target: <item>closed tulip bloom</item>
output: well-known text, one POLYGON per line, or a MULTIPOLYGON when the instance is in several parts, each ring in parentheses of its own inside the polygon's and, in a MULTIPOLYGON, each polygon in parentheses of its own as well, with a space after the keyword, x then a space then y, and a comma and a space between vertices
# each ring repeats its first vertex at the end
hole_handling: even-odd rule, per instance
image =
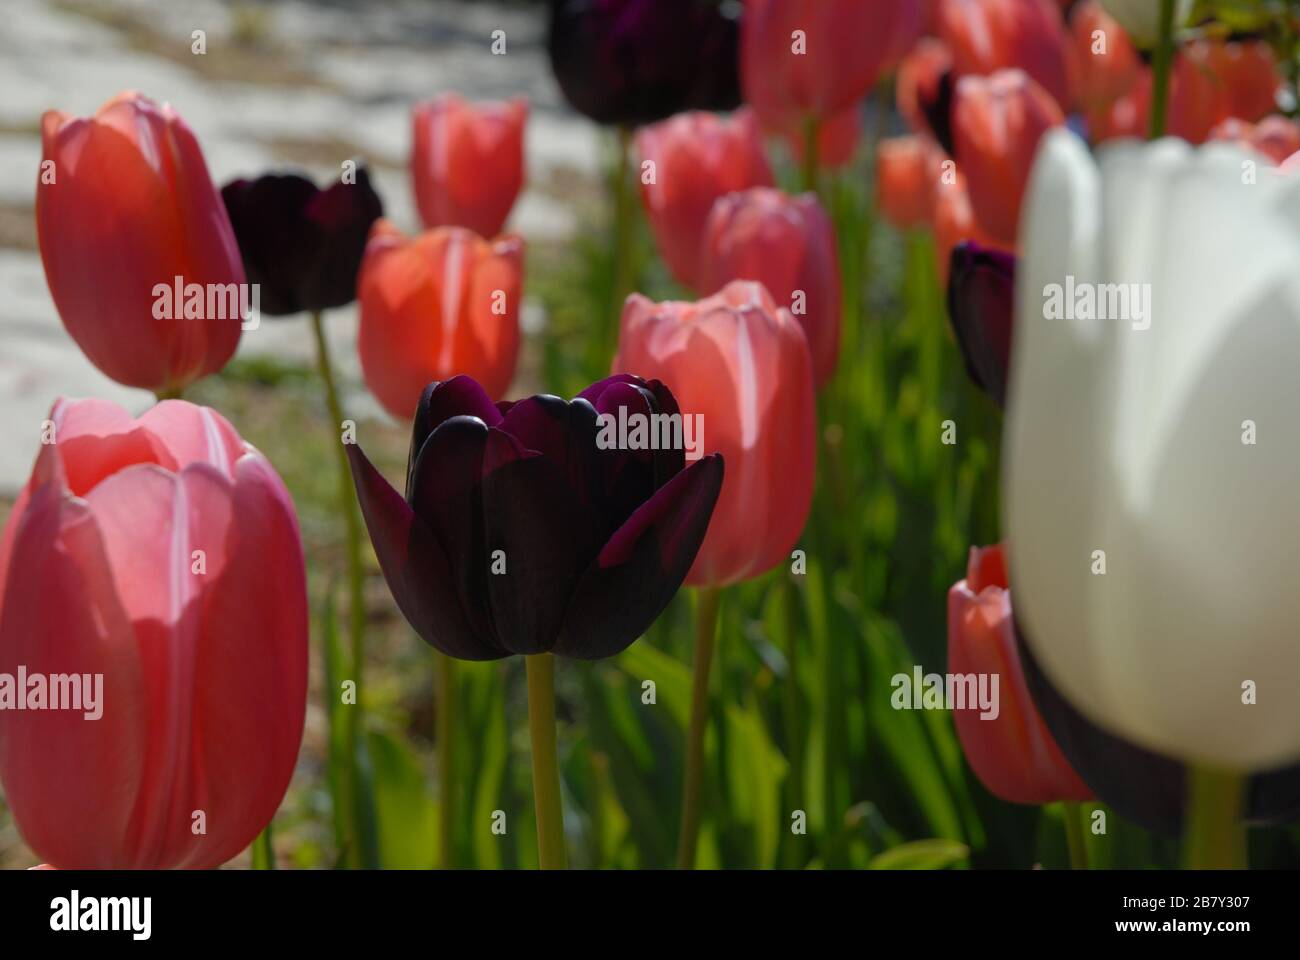
POLYGON ((1041 137, 1050 129, 1064 124, 1064 117, 1054 101, 1033 80, 1020 70, 1008 70, 986 77, 965 76, 957 83, 953 113, 955 156, 967 180, 972 206, 981 226, 1002 246, 1015 246, 1023 190, 1041 137))
POLYGON ((1293 413, 1300 405, 1300 382, 1291 374, 1300 357, 1300 237, 1293 222, 1300 182, 1283 176, 1242 183, 1243 151, 1217 143, 1197 152, 1177 140, 1115 145, 1103 153, 1099 169, 1079 140, 1057 132, 1047 138, 1029 186, 1018 274, 1016 331, 1003 484, 1019 620, 1047 677, 1089 720, 1145 749, 1235 772, 1272 769, 1300 758, 1300 699, 1259 695, 1258 703, 1242 704, 1245 682, 1291 691, 1300 681, 1300 648, 1291 639, 1300 601, 1288 578, 1293 545, 1300 536, 1300 437, 1293 413), (1064 305, 1063 286, 1107 296, 1103 311, 1064 305), (1132 283, 1127 309, 1111 292, 1132 283))
POLYGON ((1022 70, 1050 95, 1062 112, 1071 105, 1071 83, 1067 35, 1060 13, 1051 0, 942 0, 939 10, 941 38, 951 51, 954 71, 958 77, 993 74, 998 71, 1013 68, 1022 70))
POLYGON ((734 191, 775 184, 765 156, 757 120, 751 110, 742 109, 729 118, 701 112, 683 114, 639 131, 635 144, 642 166, 641 197, 660 252, 675 277, 686 286, 698 287, 704 227, 716 199, 734 191))
POLYGON ((1074 51, 1074 62, 1078 65, 1077 100, 1085 109, 1096 110, 1104 108, 1128 92, 1137 81, 1142 65, 1137 51, 1123 29, 1097 0, 1085 0, 1074 7, 1070 15, 1070 38, 1074 51))
POLYGON ((1225 109, 1229 116, 1252 122, 1261 120, 1278 109, 1277 95, 1284 82, 1272 47, 1264 40, 1228 41, 1219 40, 1207 43, 1207 60, 1210 70, 1222 86, 1226 99, 1225 109))
POLYGON ((931 220, 935 190, 939 184, 943 159, 940 148, 926 135, 908 135, 880 140, 877 150, 876 175, 876 201, 885 219, 899 229, 908 229, 929 224, 931 220))
POLYGON ((683 414, 701 418, 707 450, 721 452, 727 463, 726 477, 709 532, 685 582, 694 585, 723 586, 759 575, 788 558, 805 525, 811 503, 815 460, 815 408, 812 369, 806 337, 796 319, 758 282, 733 281, 716 294, 694 303, 655 303, 635 293, 625 303, 614 370, 672 383, 683 414))
POLYGON ((708 290, 719 290, 732 280, 759 281, 779 303, 787 304, 804 329, 811 354, 815 382, 820 387, 834 375, 840 342, 841 296, 837 248, 833 226, 814 193, 792 197, 774 188, 758 188, 730 194, 717 201, 706 225, 702 269, 702 287, 708 290))
MULTIPOLYGON (((1150 50, 1156 46, 1160 38, 1160 16, 1161 0, 1099 0, 1107 13, 1117 21, 1137 45, 1143 49, 1150 50)), ((1186 24, 1193 8, 1193 0, 1175 0, 1173 24, 1176 31, 1186 24)))
POLYGON ((177 113, 132 91, 109 100, 89 119, 49 110, 42 118, 42 172, 37 186, 36 221, 40 250, 48 285, 64 326, 91 362, 117 382, 167 394, 221 369, 235 352, 241 332, 240 298, 245 277, 230 220, 209 175, 198 141, 177 113), (184 317, 183 305, 158 299, 157 285, 173 290, 180 276, 182 289, 197 283, 205 291, 203 317, 184 317), (207 304, 217 305, 217 292, 224 307, 208 315, 207 304))
POLYGON ((523 241, 510 234, 490 242, 463 228, 437 228, 410 239, 383 218, 373 228, 358 279, 360 361, 367 386, 389 413, 403 419, 412 416, 423 389, 432 380, 449 379, 461 373, 474 377, 492 397, 502 397, 513 379, 519 346, 518 320, 522 293, 523 241))
POLYGON ((598 659, 620 653, 647 629, 677 591, 703 539, 724 477, 721 457, 705 456, 687 466, 683 446, 636 447, 629 431, 627 446, 607 443, 603 418, 632 422, 679 414, 672 393, 661 383, 617 376, 594 384, 571 402, 547 395, 496 405, 474 380, 461 376, 425 388, 414 417, 405 498, 390 486, 355 444, 348 446, 357 492, 379 563, 400 610, 423 640, 447 655, 469 661, 548 652, 577 659, 598 659))
POLYGON ((1006 389, 1012 342, 1016 257, 1009 253, 965 241, 952 251, 947 292, 949 317, 970 378, 1001 407, 1005 405, 1006 389))
POLYGON ((1288 118, 1280 115, 1265 117, 1257 125, 1234 118, 1224 121, 1211 131, 1209 139, 1232 141, 1249 148, 1269 159, 1274 165, 1281 165, 1300 149, 1300 126, 1288 118))
POLYGON ((254 180, 238 179, 222 187, 222 197, 231 221, 249 282, 259 285, 262 312, 274 316, 324 310, 345 305, 355 300, 357 276, 371 226, 382 214, 382 202, 372 186, 365 166, 358 166, 350 180, 341 179, 321 190, 311 180, 293 173, 266 174, 254 180))
POLYGON ((926 105, 936 100, 944 77, 952 70, 952 57, 947 45, 934 37, 925 37, 906 55, 900 64, 895 83, 896 103, 898 110, 914 134, 931 132, 931 123, 926 105))
POLYGON ((0 726, 0 782, 22 837, 39 858, 61 869, 214 868, 247 847, 271 819, 287 788, 298 754, 306 706, 308 617, 303 555, 292 500, 270 463, 212 409, 168 400, 135 419, 108 401, 59 401, 49 416, 49 443, 42 444, 29 482, 20 494, 0 542, 0 674, 27 676, 27 710, 7 703, 0 726), (32 710, 33 677, 80 677, 82 699, 32 710))
POLYGON ((920 33, 923 10, 919 0, 746 0, 741 25, 741 75, 745 99, 770 126, 781 127, 805 117, 826 119, 860 101, 920 33))
POLYGON ((425 227, 461 226, 490 239, 500 232, 525 181, 524 133, 528 115, 528 101, 520 96, 506 102, 470 103, 453 94, 418 104, 413 110, 413 146, 410 164, 415 199, 425 227))
POLYGON ((956 675, 983 675, 999 678, 992 709, 983 710, 979 702, 968 699, 962 708, 953 710, 954 722, 966 759, 988 791, 1008 802, 1039 805, 1059 801, 1079 802, 1092 799, 1092 793, 1067 762, 1039 714, 1027 686, 1018 655, 1004 555, 1000 545, 970 550, 967 577, 953 586, 948 593, 948 673, 956 675))
POLYGON ((964 242, 973 241, 982 247, 1005 249, 983 229, 976 219, 965 180, 959 171, 955 171, 949 176, 940 176, 932 195, 933 225, 935 237, 936 258, 941 287, 946 290, 949 282, 949 272, 954 250, 964 242))
POLYGON ((739 25, 726 6, 706 0, 551 0, 548 49, 552 71, 566 99, 578 111, 601 125, 638 126, 659 121, 686 110, 732 110, 740 104, 739 25))

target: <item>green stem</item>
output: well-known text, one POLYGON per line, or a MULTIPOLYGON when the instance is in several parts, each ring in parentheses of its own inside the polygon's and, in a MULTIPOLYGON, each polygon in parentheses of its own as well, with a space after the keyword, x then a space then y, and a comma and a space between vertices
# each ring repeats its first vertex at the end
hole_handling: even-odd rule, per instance
POLYGON ((820 151, 820 119, 814 115, 809 115, 803 121, 803 155, 802 176, 803 190, 816 193, 819 187, 820 151))
MULTIPOLYGON (((365 624, 364 581, 361 553, 361 531, 347 454, 340 436, 333 443, 336 453, 338 496, 344 518, 350 595, 350 642, 351 674, 355 689, 355 702, 348 714, 347 735, 349 767, 350 802, 356 835, 353 839, 353 848, 362 866, 378 866, 373 840, 374 833, 363 820, 368 805, 363 802, 364 785, 357 759, 363 727, 363 682, 364 668, 363 641, 365 624)), ((332 431, 342 431, 343 415, 320 312, 312 311, 312 324, 317 346, 318 370, 323 383, 332 431)))
POLYGON ((455 810, 454 731, 455 695, 455 662, 451 657, 435 652, 438 685, 436 709, 436 740, 438 752, 439 790, 439 822, 441 854, 442 869, 454 869, 456 864, 455 853, 455 810))
POLYGON ((629 167, 632 154, 632 131, 627 127, 619 127, 617 133, 617 156, 611 182, 613 198, 613 264, 608 308, 599 328, 601 334, 593 341, 600 351, 599 356, 593 356, 592 360, 602 373, 607 372, 609 358, 615 350, 624 301, 636 285, 633 261, 633 233, 635 196, 634 181, 629 175, 629 167))
POLYGON ((1243 869, 1246 865, 1245 832, 1239 820, 1243 807, 1245 779, 1243 775, 1192 765, 1188 770, 1188 807, 1185 819, 1185 858, 1188 869, 1243 869))
POLYGON ((1149 135, 1150 139, 1157 139, 1165 135, 1169 95, 1170 76, 1174 54, 1174 24, 1175 0, 1161 0, 1160 15, 1160 34, 1152 68, 1154 73, 1149 135))
MULTIPOLYGON (((789 783, 789 801, 791 811, 804 810, 804 731, 802 715, 799 669, 798 638, 800 631, 797 590, 788 577, 781 580, 780 600, 785 630, 787 670, 784 686, 784 721, 788 739, 789 783)), ((796 846, 790 845, 787 863, 796 865, 807 859, 796 846)))
POLYGON ((155 392, 156 401, 160 402, 171 399, 183 399, 183 388, 179 387, 168 387, 155 392))
POLYGON ((1066 834, 1071 869, 1078 870, 1087 870, 1088 866, 1083 819, 1083 812, 1078 802, 1063 802, 1063 816, 1066 834))
POLYGON ((269 822, 260 834, 255 839, 252 846, 252 868, 256 870, 275 870, 275 863, 272 842, 272 826, 269 822))
POLYGON ((697 596, 695 649, 693 657, 692 698, 686 753, 681 821, 677 857, 678 869, 694 869, 696 850, 702 811, 702 789, 705 733, 707 724, 709 675, 715 647, 720 595, 719 588, 708 587, 700 589, 697 596))
POLYGON ((537 827, 539 865, 541 869, 563 869, 567 866, 556 739, 554 684, 554 657, 550 654, 526 655, 529 725, 532 753, 533 784, 537 827))

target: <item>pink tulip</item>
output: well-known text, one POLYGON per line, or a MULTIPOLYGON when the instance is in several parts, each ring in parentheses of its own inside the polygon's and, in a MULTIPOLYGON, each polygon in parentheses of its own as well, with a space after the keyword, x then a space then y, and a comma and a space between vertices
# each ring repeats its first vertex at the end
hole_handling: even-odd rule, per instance
POLYGON ((1280 115, 1271 115, 1254 124, 1234 118, 1222 122, 1211 131, 1209 139, 1232 141, 1247 147, 1267 157, 1273 164, 1280 165, 1300 149, 1300 126, 1295 121, 1280 115))
POLYGON ((951 51, 957 77, 991 74, 1004 69, 1019 68, 1034 79, 1055 101, 1062 112, 1071 105, 1070 57, 1065 27, 1059 10, 1052 0, 941 0, 939 11, 940 35, 951 51))

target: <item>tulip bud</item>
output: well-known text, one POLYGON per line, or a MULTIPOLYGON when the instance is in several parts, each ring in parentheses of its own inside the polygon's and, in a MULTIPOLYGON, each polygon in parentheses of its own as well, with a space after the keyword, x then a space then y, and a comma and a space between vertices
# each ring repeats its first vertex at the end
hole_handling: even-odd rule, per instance
POLYGON ((1263 40, 1233 41, 1220 40, 1207 43, 1207 61, 1209 69, 1222 88, 1226 99, 1225 110, 1228 116, 1256 123, 1278 109, 1277 95, 1284 81, 1271 46, 1263 40))
POLYGON ((286 791, 298 754, 306 707, 308 615, 304 563, 293 502, 273 467, 215 411, 179 401, 164 401, 135 420, 115 405, 101 400, 59 401, 51 412, 54 442, 43 445, 0 540, 0 675, 28 677, 25 709, 5 709, 0 722, 0 780, 19 831, 37 856, 62 869, 213 868, 235 857, 268 824, 286 791), (50 682, 44 709, 32 709, 33 677, 80 680, 80 703, 57 702, 50 682))
POLYGON ((322 191, 304 177, 294 174, 266 174, 254 180, 234 180, 222 188, 222 197, 231 220, 249 282, 260 285, 262 311, 271 317, 344 306, 356 298, 357 275, 371 225, 382 215, 382 202, 371 186, 368 172, 363 164, 355 169, 355 178, 341 179, 322 191))
POLYGON ((1086 110, 1100 110, 1107 107, 1130 90, 1137 81, 1142 65, 1137 52, 1125 31, 1096 0, 1085 0, 1074 7, 1070 15, 1070 35, 1078 71, 1078 100, 1086 110))
POLYGON ((953 710, 954 723, 967 760, 985 787, 996 796, 1013 803, 1044 804, 1059 801, 1079 802, 1092 799, 1091 792, 1067 762, 1039 714, 1030 695, 1018 656, 1004 556, 1000 544, 983 549, 971 548, 966 578, 953 586, 948 593, 948 672, 956 677, 997 677, 996 688, 990 679, 987 689, 996 691, 993 704, 988 709, 967 699, 962 708, 953 710))
POLYGON ((433 379, 450 378, 463 372, 479 380, 492 397, 504 394, 513 379, 519 344, 518 319, 522 294, 523 241, 510 234, 490 242, 463 228, 438 228, 409 239, 383 218, 373 227, 357 283, 360 312, 358 342, 360 361, 367 386, 390 414, 403 419, 412 415, 424 387, 433 379))
POLYGON ((159 105, 137 93, 125 92, 108 101, 89 119, 49 110, 42 118, 42 171, 36 195, 36 225, 47 282, 64 326, 91 362, 116 382, 165 394, 221 369, 236 350, 250 297, 230 220, 209 175, 200 147, 187 125, 169 105, 159 105), (179 304, 171 294, 178 287, 185 295, 179 304))
POLYGON ((412 111, 413 145, 410 166, 414 193, 424 227, 461 226, 490 239, 500 232, 524 183, 524 131, 528 115, 528 100, 519 96, 507 102, 472 104, 453 94, 418 104, 412 111))
MULTIPOLYGON (((930 115, 931 105, 940 100, 942 85, 952 69, 952 56, 946 44, 932 37, 924 37, 900 63, 896 80, 896 101, 899 112, 914 133, 933 132, 933 123, 930 115)), ((946 111, 950 105, 951 85, 949 80, 949 102, 944 106, 946 127, 946 111)))
POLYGON ((619 653, 646 631, 677 591, 704 537, 723 477, 722 457, 705 456, 686 467, 683 446, 656 442, 686 430, 672 395, 662 383, 614 376, 591 386, 571 402, 547 395, 496 405, 473 379, 460 376, 424 389, 414 416, 405 499, 386 482, 355 443, 347 447, 360 504, 381 568, 400 610, 424 641, 449 656, 473 661, 547 652, 579 659, 599 659, 619 653), (621 437, 608 426, 627 422, 634 426, 621 437), (639 417, 644 443, 634 441, 639 417))
POLYGON ((951 51, 953 70, 958 78, 986 75, 1009 69, 1019 69, 1035 81, 1056 103, 1059 112, 1071 105, 1071 83, 1067 37, 1060 13, 1051 0, 941 0, 939 11, 941 38, 951 51))
POLYGON ((714 295, 694 303, 655 303, 635 293, 625 303, 614 370, 672 382, 683 414, 702 417, 706 449, 721 452, 727 463, 726 478, 708 535, 685 582, 695 585, 723 586, 758 575, 787 559, 805 524, 811 503, 815 454, 815 409, 812 370, 807 341, 799 322, 759 283, 734 281, 714 295))
POLYGON ((941 287, 946 290, 949 283, 949 271, 954 251, 962 242, 973 241, 982 247, 1003 249, 976 221, 965 179, 958 171, 950 177, 941 175, 935 184, 932 202, 936 257, 941 287))
POLYGON ((970 242, 963 242, 952 251, 947 294, 950 320, 970 378, 1001 407, 1005 405, 1007 377, 1011 356, 1016 259, 1013 255, 1000 250, 985 248, 970 242))
POLYGON ((1023 191, 1041 137, 1050 128, 1064 124, 1064 116, 1046 92, 1020 70, 1006 70, 987 77, 963 76, 956 88, 953 113, 955 156, 967 181, 972 207, 982 228, 1001 246, 1015 246, 1023 191))
POLYGON ((742 109, 729 119, 702 112, 681 115, 639 131, 635 143, 641 163, 641 196, 659 250, 675 277, 686 286, 698 287, 704 227, 716 199, 734 191, 775 184, 765 156, 757 121, 752 111, 742 109))
POLYGON ((907 229, 928 224, 931 220, 935 191, 940 182, 942 157, 940 149, 926 135, 909 135, 881 140, 878 144, 876 170, 876 201, 885 219, 899 229, 907 229))
POLYGON ((813 193, 792 197, 772 188, 756 188, 722 197, 715 204, 706 226, 702 268, 702 287, 708 290, 719 290, 732 280, 759 281, 779 302, 786 303, 803 328, 810 347, 815 381, 820 386, 833 376, 839 351, 841 298, 837 249, 833 226, 813 193))

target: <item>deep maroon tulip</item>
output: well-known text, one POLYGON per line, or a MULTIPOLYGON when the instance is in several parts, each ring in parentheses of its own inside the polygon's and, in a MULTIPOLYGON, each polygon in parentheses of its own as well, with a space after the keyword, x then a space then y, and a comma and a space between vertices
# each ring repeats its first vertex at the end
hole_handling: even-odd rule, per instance
POLYGON ((1012 254, 978 245, 972 242, 964 242, 954 248, 951 255, 948 290, 949 316, 970 378, 1000 406, 1004 406, 1013 330, 1013 312, 1016 260, 1012 254))
POLYGON ((600 124, 636 126, 658 121, 686 110, 731 110, 740 104, 738 23, 717 0, 552 0, 548 47, 553 71, 566 99, 575 109, 600 124))
POLYGON ((356 167, 355 182, 338 181, 322 191, 308 178, 293 173, 267 174, 253 180, 237 179, 222 187, 222 196, 232 223, 249 283, 259 284, 262 310, 267 315, 287 315, 305 311, 318 311, 345 305, 355 299, 357 275, 371 225, 382 215, 382 201, 372 187, 365 166, 356 167))
POLYGON ((354 443, 347 448, 363 513, 384 575, 404 616, 425 641, 449 656, 473 661, 547 652, 579 659, 598 659, 620 653, 649 627, 682 583, 704 538, 722 482, 723 459, 716 453, 686 466, 684 448, 634 449, 637 419, 678 414, 677 402, 663 384, 621 374, 596 383, 570 402, 549 395, 494 404, 475 380, 462 376, 427 386, 414 416, 405 499, 384 480, 354 443), (622 445, 609 446, 614 431, 602 433, 604 413, 628 424, 622 445))

